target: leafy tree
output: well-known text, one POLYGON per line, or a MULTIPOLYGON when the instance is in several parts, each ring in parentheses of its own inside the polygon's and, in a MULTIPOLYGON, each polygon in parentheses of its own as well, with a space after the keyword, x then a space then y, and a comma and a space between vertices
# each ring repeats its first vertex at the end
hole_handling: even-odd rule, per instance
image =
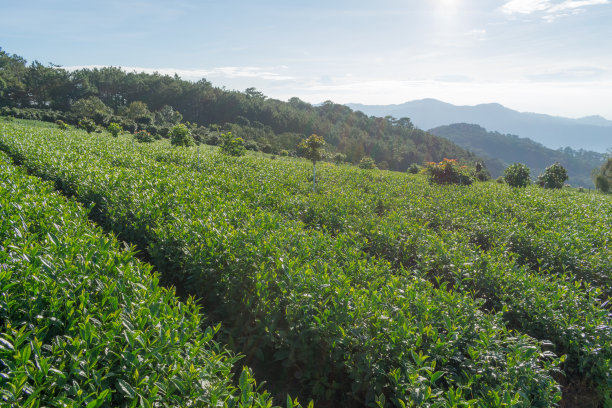
POLYGON ((482 163, 478 162, 477 162, 475 167, 475 171, 474 175, 477 181, 486 181, 490 180, 491 176, 487 169, 486 168, 482 163))
POLYGON ((183 146, 187 147, 192 146, 195 144, 193 137, 191 135, 190 131, 185 124, 179 124, 171 128, 169 132, 170 139, 170 143, 174 146, 183 146))
POLYGON ((113 122, 112 122, 108 125, 107 130, 113 137, 118 137, 119 133, 123 130, 121 125, 117 123, 113 122))
POLYGON ((153 115, 150 111, 146 103, 139 101, 134 101, 127 106, 121 113, 125 116, 139 124, 144 125, 151 125, 153 122, 153 115))
POLYGON ((525 164, 521 163, 514 163, 506 168, 504 172, 504 179, 507 184, 512 187, 526 187, 530 182, 530 170, 525 164))
POLYGON ((234 137, 231 132, 224 133, 226 134, 221 134, 221 151, 225 154, 238 157, 245 154, 246 150, 243 139, 238 137, 234 137))
POLYGON ((374 160, 370 157, 368 156, 364 156, 360 161, 358 165, 359 168, 364 169, 374 169, 376 168, 376 164, 374 160))
POLYGON ((473 183, 472 172, 467 166, 459 165, 456 160, 444 158, 444 160, 438 163, 432 162, 427 162, 426 172, 429 174, 431 183, 439 184, 443 185, 448 184, 471 185, 473 183))
POLYGON ((604 163, 600 168, 595 170, 593 174, 594 183, 597 189, 605 193, 612 191, 612 155, 604 163))
POLYGON ((183 119, 183 115, 179 112, 169 105, 164 105, 162 108, 155 112, 155 124, 162 126, 175 125, 180 123, 183 119))
POLYGON ((315 134, 311 134, 308 138, 301 142, 298 147, 302 150, 304 157, 312 161, 313 165, 313 192, 316 191, 316 162, 321 160, 323 156, 323 146, 325 145, 325 141, 323 137, 315 134))
POLYGON ((558 189, 562 188, 565 182, 568 178, 567 172, 565 168, 561 165, 559 163, 555 163, 545 169, 544 173, 538 176, 538 184, 542 187, 549 189, 558 189))
POLYGON ((106 106, 102 100, 95 96, 84 98, 85 99, 80 99, 73 104, 71 109, 78 117, 83 118, 90 119, 99 124, 104 122, 112 115, 112 110, 106 106))

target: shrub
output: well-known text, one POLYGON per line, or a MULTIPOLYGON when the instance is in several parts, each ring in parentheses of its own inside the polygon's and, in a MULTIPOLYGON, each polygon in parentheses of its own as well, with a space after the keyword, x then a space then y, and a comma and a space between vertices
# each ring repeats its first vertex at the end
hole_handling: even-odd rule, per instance
POLYGON ((443 185, 448 184, 471 185, 473 181, 472 175, 470 169, 466 166, 458 164, 456 160, 444 158, 441 162, 437 163, 433 162, 428 162, 426 165, 426 172, 430 178, 430 182, 443 185))
POLYGON ((119 133, 123 130, 120 124, 119 124, 115 122, 112 122, 108 125, 107 130, 113 137, 118 137, 119 133))
POLYGON ((538 177, 538 183, 541 187, 549 189, 560 189, 564 186, 564 182, 568 179, 567 171, 563 166, 558 163, 556 163, 544 169, 546 170, 538 177))
POLYGON ((358 165, 359 168, 364 169, 375 169, 376 167, 375 161, 370 157, 368 156, 364 156, 360 161, 358 165))
POLYGON ((233 138, 231 131, 221 135, 221 151, 225 154, 232 156, 236 156, 236 157, 244 155, 246 150, 244 144, 244 140, 241 138, 233 138))
POLYGON ((415 163, 413 163, 408 167, 407 172, 411 174, 418 174, 421 169, 419 165, 415 163))
POLYGON ((281 155, 279 156, 286 157, 289 155, 289 152, 286 150, 281 150, 279 154, 281 155))
POLYGON ((170 139, 170 143, 174 146, 183 146, 187 147, 192 146, 195 144, 193 137, 191 135, 189 130, 186 125, 180 124, 172 127, 169 132, 170 139))
POLYGON ((148 131, 144 130, 140 130, 134 133, 134 139, 140 143, 150 143, 154 141, 154 137, 148 131))
POLYGON ((505 182, 505 181, 503 176, 499 176, 496 180, 496 182, 500 184, 504 184, 505 182))
POLYGON ((56 124, 60 130, 67 130, 69 127, 69 125, 63 121, 62 120, 58 120, 54 122, 56 123, 56 124))
POLYGON ((244 145, 246 150, 255 151, 259 151, 260 149, 260 148, 259 144, 255 141, 251 140, 247 141, 246 141, 244 145))
POLYGON ((338 165, 343 163, 346 159, 346 155, 341 153, 336 153, 333 157, 333 159, 334 163, 338 165))
POLYGON ((84 130, 88 132, 86 133, 91 133, 95 131, 97 127, 94 121, 85 117, 78 122, 78 127, 84 130))
POLYGON ((504 172, 504 179, 507 184, 512 187, 526 187, 530 182, 530 170, 525 164, 519 163, 514 163, 506 168, 504 172))

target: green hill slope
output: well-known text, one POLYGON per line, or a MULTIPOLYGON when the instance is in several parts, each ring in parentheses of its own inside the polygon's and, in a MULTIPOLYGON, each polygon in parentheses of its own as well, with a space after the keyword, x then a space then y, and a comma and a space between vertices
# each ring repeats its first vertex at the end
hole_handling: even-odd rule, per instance
POLYGON ((172 148, 165 139, 148 145, 135 143, 130 135, 114 138, 109 135, 0 124, 0 147, 35 175, 53 181, 58 188, 93 208, 90 216, 125 240, 138 246, 169 281, 200 298, 208 316, 222 323, 225 338, 246 356, 246 360, 279 396, 287 391, 323 406, 405 405, 460 406, 554 406, 561 394, 569 406, 596 405, 612 397, 610 316, 612 203, 609 196, 572 190, 514 189, 495 183, 477 183, 471 186, 431 186, 423 176, 326 164, 318 165, 316 194, 312 190, 312 163, 290 158, 271 159, 253 154, 238 158, 222 155, 217 148, 172 148))
POLYGON ((531 170, 533 179, 542 173, 546 167, 556 162, 560 163, 567 169, 569 177, 568 183, 574 186, 593 187, 593 182, 591 178, 591 173, 594 168, 600 167, 605 159, 605 154, 581 150, 576 151, 569 148, 554 150, 548 148, 527 138, 522 138, 512 135, 506 135, 495 132, 490 132, 478 125, 461 123, 438 127, 428 130, 433 134, 447 139, 485 159, 485 163, 493 177, 498 177, 508 165, 517 162, 525 163, 531 170))
POLYGON ((204 79, 194 83, 166 75, 127 72, 115 67, 111 67, 68 71, 55 66, 45 66, 37 62, 28 65, 22 57, 8 54, 0 49, 0 114, 15 116, 22 118, 54 121, 60 119, 75 124, 85 116, 104 126, 112 121, 121 123, 127 130, 144 129, 164 135, 168 127, 182 119, 198 128, 193 131, 201 141, 211 144, 218 144, 218 130, 229 131, 247 141, 247 148, 279 154, 283 149, 296 156, 298 143, 313 133, 324 136, 329 153, 343 153, 349 163, 357 164, 365 156, 371 156, 381 168, 405 171, 411 163, 421 164, 427 161, 440 161, 445 157, 469 161, 477 160, 473 155, 455 144, 414 127, 409 118, 371 117, 342 105, 327 101, 317 107, 293 97, 287 102, 268 98, 253 88, 240 92, 216 87, 204 79))

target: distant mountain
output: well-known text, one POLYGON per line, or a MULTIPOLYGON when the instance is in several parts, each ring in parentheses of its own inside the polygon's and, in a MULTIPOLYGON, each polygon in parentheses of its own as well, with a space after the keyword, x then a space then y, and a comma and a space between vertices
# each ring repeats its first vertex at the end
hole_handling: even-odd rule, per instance
POLYGON ((523 138, 513 135, 505 135, 498 132, 489 132, 484 128, 478 125, 461 123, 437 127, 428 131, 433 134, 447 139, 485 159, 485 164, 491 173, 493 177, 498 177, 508 165, 517 162, 521 162, 527 165, 531 170, 531 175, 533 180, 547 167, 557 161, 567 169, 569 177, 568 183, 575 186, 592 187, 591 172, 595 167, 599 167, 605 159, 606 154, 582 150, 578 151, 568 148, 553 150, 546 147, 527 138, 523 138))
POLYGON ((569 146, 573 149, 582 149, 603 152, 612 147, 612 121, 599 116, 590 116, 578 119, 573 119, 533 113, 524 113, 516 111, 495 103, 472 106, 458 106, 432 99, 422 99, 395 105, 372 105, 348 104, 352 109, 361 111, 368 115, 379 116, 408 117, 418 128, 427 129, 454 123, 474 123, 493 131, 526 137, 553 149, 569 146))

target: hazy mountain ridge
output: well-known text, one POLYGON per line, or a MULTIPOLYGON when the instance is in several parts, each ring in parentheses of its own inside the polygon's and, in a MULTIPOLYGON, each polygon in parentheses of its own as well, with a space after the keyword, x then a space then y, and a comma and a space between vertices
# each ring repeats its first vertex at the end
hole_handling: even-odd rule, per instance
POLYGON ((489 132, 479 125, 463 123, 458 123, 430 129, 429 132, 437 136, 444 137, 462 147, 471 151, 477 155, 485 158, 485 163, 493 177, 499 177, 507 165, 517 162, 525 163, 531 170, 531 175, 534 180, 546 167, 556 162, 560 163, 567 169, 569 177, 568 182, 575 186, 594 187, 591 178, 591 171, 602 164, 606 156, 605 154, 582 150, 578 151, 568 148, 557 150, 550 149, 527 138, 523 138, 513 135, 505 135, 498 132, 489 132))
POLYGON ((568 118, 535 113, 519 112, 505 107, 497 103, 491 103, 472 106, 459 106, 433 99, 423 99, 394 105, 376 105, 346 104, 353 109, 362 111, 368 115, 402 117, 409 117, 416 126, 424 129, 428 129, 455 123, 472 123, 477 124, 491 131, 495 131, 507 134, 514 134, 529 138, 549 148, 554 149, 567 146, 577 150, 581 149, 603 152, 612 147, 612 121, 599 116, 589 116, 577 119, 568 118))

